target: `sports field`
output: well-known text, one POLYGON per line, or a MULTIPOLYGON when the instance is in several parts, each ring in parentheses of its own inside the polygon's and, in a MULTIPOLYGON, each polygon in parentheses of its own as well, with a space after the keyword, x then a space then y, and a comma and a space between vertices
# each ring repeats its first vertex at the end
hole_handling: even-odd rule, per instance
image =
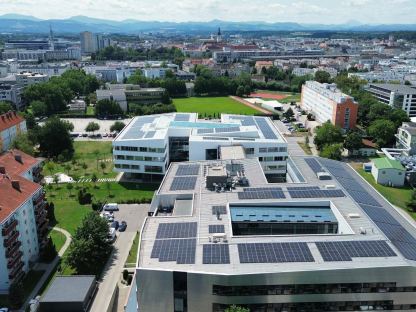
POLYGON ((193 97, 189 98, 184 98, 174 99, 173 102, 178 112, 192 112, 199 113, 200 118, 208 117, 216 115, 223 113, 236 114, 249 115, 258 114, 259 112, 252 108, 238 102, 228 97, 193 97))

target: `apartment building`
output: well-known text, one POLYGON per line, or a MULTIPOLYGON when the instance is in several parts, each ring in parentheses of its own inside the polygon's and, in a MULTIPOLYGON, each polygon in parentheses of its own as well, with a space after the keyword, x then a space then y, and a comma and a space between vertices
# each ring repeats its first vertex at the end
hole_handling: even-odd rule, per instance
POLYGON ((21 72, 15 75, 17 84, 22 87, 26 87, 31 85, 34 84, 45 82, 49 80, 49 76, 44 74, 29 72, 21 72))
POLYGON ((329 121, 334 125, 338 126, 345 130, 351 129, 356 126, 358 109, 358 104, 353 97, 343 93, 338 89, 337 89, 335 84, 324 84, 314 81, 308 81, 302 86, 301 103, 301 108, 313 114, 318 122, 323 123, 329 121))
POLYGON ((179 161, 214 160, 221 158, 220 148, 224 146, 240 146, 244 149, 245 157, 258 159, 268 179, 275 181, 284 180, 286 176, 287 156, 287 143, 269 118, 222 114, 220 122, 210 122, 198 120, 198 115, 194 113, 173 113, 166 114, 135 117, 113 141, 113 155, 116 172, 122 172, 133 178, 144 178, 161 179, 166 172, 170 163, 179 161))
POLYGON ((19 115, 15 112, 10 112, 0 115, 0 154, 8 150, 11 146, 11 145, 18 134, 27 132, 26 123, 25 119, 19 115))
POLYGON ((12 150, 0 156, 0 269, 0 293, 7 293, 11 284, 20 281, 29 270, 31 265, 38 259, 39 253, 43 246, 47 237, 48 222, 46 209, 47 205, 41 185, 35 182, 41 180, 40 171, 41 173, 40 161, 18 150, 12 150))
POLYGON ((416 87, 409 86, 396 84, 386 84, 370 83, 366 88, 376 99, 395 108, 401 109, 405 111, 409 117, 416 117, 416 87))
POLYGON ((0 101, 7 101, 11 102, 15 105, 17 110, 22 110, 24 107, 22 100, 21 94, 23 90, 21 86, 9 83, 0 83, 0 101))
POLYGON ((385 311, 416 311, 416 230, 412 223, 345 163, 320 158, 292 156, 292 165, 305 180, 302 184, 290 183, 268 184, 258 159, 199 161, 172 164, 154 198, 141 231, 135 277, 126 306, 126 312, 194 312, 223 312, 233 304, 257 312, 385 311), (331 181, 319 179, 323 172, 331 181))

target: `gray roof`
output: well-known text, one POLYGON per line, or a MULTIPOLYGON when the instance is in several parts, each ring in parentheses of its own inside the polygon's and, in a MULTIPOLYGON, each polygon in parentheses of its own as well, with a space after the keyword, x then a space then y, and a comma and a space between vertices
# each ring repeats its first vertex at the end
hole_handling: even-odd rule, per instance
POLYGON ((51 285, 45 294, 41 298, 40 302, 84 302, 89 293, 90 288, 94 284, 96 280, 95 276, 91 275, 79 276, 57 276, 53 281, 51 285))
POLYGON ((405 85, 397 84, 387 84, 369 83, 370 89, 372 85, 373 86, 381 88, 388 90, 392 92, 397 92, 403 94, 416 94, 416 88, 405 85))

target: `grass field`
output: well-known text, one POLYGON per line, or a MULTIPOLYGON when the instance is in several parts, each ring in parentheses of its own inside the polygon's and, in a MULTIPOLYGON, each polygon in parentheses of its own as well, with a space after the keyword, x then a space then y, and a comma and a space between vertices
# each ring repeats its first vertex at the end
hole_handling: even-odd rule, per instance
POLYGON ((58 253, 61 248, 62 248, 66 241, 66 238, 64 234, 56 230, 51 230, 49 234, 54 244, 57 251, 58 253))
POLYGON ((140 237, 140 233, 137 233, 134 239, 131 249, 130 249, 128 257, 126 261, 126 264, 135 264, 137 259, 138 250, 138 246, 140 237))
POLYGON ((98 183, 94 186, 92 183, 73 184, 73 190, 68 190, 65 185, 51 185, 46 189, 48 201, 54 203, 55 209, 56 225, 66 230, 74 235, 77 227, 86 214, 91 211, 91 205, 79 205, 77 198, 78 189, 84 187, 93 195, 93 200, 103 202, 107 201, 116 202, 131 200, 139 201, 151 199, 158 185, 154 184, 126 183, 98 183))
POLYGON ((95 173, 98 178, 113 178, 118 174, 113 171, 113 162, 104 162, 106 167, 102 170, 99 160, 112 159, 112 149, 111 142, 81 141, 74 141, 74 147, 75 151, 72 161, 64 162, 46 161, 43 170, 43 176, 52 175, 56 173, 65 173, 77 180, 82 176, 89 177, 89 178, 95 173))
POLYGON ((174 99, 173 102, 178 112, 192 112, 199 113, 200 118, 209 117, 213 117, 214 113, 217 115, 223 113, 233 114, 252 115, 260 112, 245 105, 238 102, 228 97, 193 97, 189 98, 184 98, 174 99))

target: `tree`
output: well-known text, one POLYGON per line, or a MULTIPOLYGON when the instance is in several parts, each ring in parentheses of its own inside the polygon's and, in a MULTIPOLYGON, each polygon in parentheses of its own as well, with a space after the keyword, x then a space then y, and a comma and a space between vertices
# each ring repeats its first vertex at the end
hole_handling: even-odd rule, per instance
POLYGON ((123 112, 120 106, 116 101, 108 99, 103 99, 98 101, 95 107, 95 115, 98 116, 112 116, 121 115, 124 113, 123 112))
POLYGON ((396 132, 396 128, 393 122, 389 120, 381 119, 375 121, 369 126, 368 131, 369 135, 373 137, 373 142, 374 140, 379 148, 384 147, 391 144, 394 140, 395 132, 396 132))
POLYGON ((51 118, 40 128, 38 134, 39 148, 40 152, 49 157, 56 157, 61 154, 64 154, 68 157, 72 156, 74 150, 73 146, 73 142, 70 135, 69 128, 72 124, 62 121, 58 118, 51 118))
POLYGON ((54 212, 54 204, 55 203, 51 202, 47 205, 47 218, 49 219, 50 223, 53 222, 57 221, 56 220, 54 212))
POLYGON ((357 150, 362 147, 362 138, 361 134, 357 131, 350 131, 347 135, 344 142, 344 147, 348 150, 350 151, 357 150))
POLYGON ((341 128, 338 127, 333 125, 329 122, 325 122, 322 126, 316 128, 315 132, 316 132, 315 138, 314 139, 314 143, 319 151, 322 149, 324 145, 334 144, 343 142, 343 137, 341 128))
POLYGON ((10 285, 9 292, 9 301, 12 308, 16 309, 20 308, 23 303, 24 297, 24 288, 22 283, 20 282, 15 282, 10 285))
POLYGON ((342 148, 343 147, 341 143, 336 144, 324 145, 321 151, 320 152, 320 156, 326 158, 337 160, 341 160, 342 148))
POLYGON ((290 120, 294 117, 294 113, 292 108, 290 106, 283 114, 283 115, 286 119, 290 120))
POLYGON ((27 133, 19 133, 15 138, 12 143, 12 148, 17 149, 25 153, 33 156, 34 154, 34 146, 32 142, 30 140, 27 133))
POLYGON ((229 307, 225 309, 225 312, 250 312, 250 310, 249 309, 234 305, 233 305, 229 306, 229 307))
POLYGON ((165 91, 162 96, 161 101, 164 104, 171 104, 172 102, 172 100, 171 99, 168 91, 165 91))
POLYGON ((125 124, 125 123, 118 121, 116 121, 112 126, 111 124, 110 131, 113 132, 121 132, 126 125, 125 124))
POLYGON ((47 105, 44 102, 37 100, 30 102, 30 106, 35 117, 39 117, 46 116, 48 113, 48 109, 47 105))
POLYGON ((4 114, 5 113, 13 110, 13 108, 11 104, 7 102, 3 101, 0 101, 0 114, 4 114))
POLYGON ((88 192, 86 188, 83 188, 78 191, 78 201, 80 205, 82 205, 91 204, 92 200, 92 194, 88 192))
POLYGON ((325 71, 317 71, 315 74, 315 80, 320 83, 329 83, 331 79, 331 77, 329 73, 325 71))
POLYGON ((98 123, 94 122, 89 122, 85 129, 86 132, 91 132, 95 133, 96 130, 97 132, 100 128, 100 125, 98 123))
POLYGON ((408 208, 409 208, 414 212, 416 212, 416 190, 413 190, 410 201, 407 204, 408 208))
POLYGON ((240 87, 239 85, 236 91, 236 95, 239 97, 243 97, 244 95, 244 90, 245 92, 244 87, 245 86, 240 85, 240 87))
POLYGON ((50 236, 48 238, 45 245, 41 251, 40 256, 42 262, 46 262, 48 263, 55 259, 58 253, 57 252, 56 247, 53 242, 50 236))
POLYGON ((106 170, 106 166, 105 162, 101 162, 100 165, 101 168, 104 174, 104 172, 105 168, 106 170))
POLYGON ((96 212, 90 212, 83 220, 81 224, 77 229, 69 248, 65 262, 75 270, 77 274, 93 274, 98 275, 104 266, 112 249, 111 243, 107 239, 109 228, 107 221, 99 216, 96 212))
POLYGON ((91 179, 91 181, 95 184, 98 180, 98 178, 96 174, 94 173, 93 172, 91 179))
POLYGON ((73 184, 72 183, 68 183, 67 182, 66 187, 69 193, 69 196, 72 197, 73 184))

